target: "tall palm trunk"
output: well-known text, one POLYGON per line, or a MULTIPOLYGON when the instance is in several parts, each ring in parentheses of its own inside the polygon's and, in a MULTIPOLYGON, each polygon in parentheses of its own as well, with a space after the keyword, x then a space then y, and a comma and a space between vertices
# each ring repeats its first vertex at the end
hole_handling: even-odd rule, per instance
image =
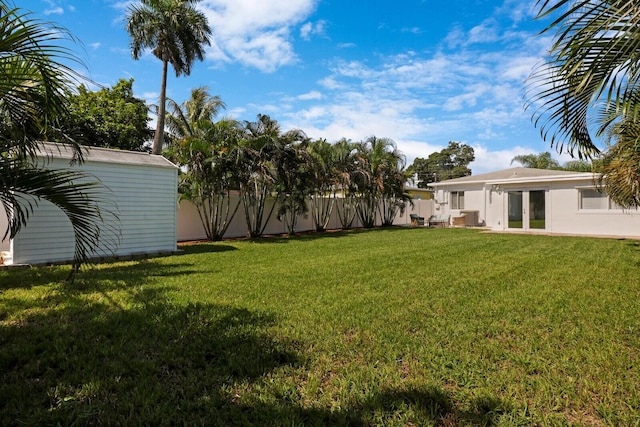
POLYGON ((164 133, 166 110, 166 89, 168 65, 168 61, 164 58, 163 65, 161 87, 158 110, 157 126, 155 132, 152 153, 157 155, 161 154, 164 143, 164 133))

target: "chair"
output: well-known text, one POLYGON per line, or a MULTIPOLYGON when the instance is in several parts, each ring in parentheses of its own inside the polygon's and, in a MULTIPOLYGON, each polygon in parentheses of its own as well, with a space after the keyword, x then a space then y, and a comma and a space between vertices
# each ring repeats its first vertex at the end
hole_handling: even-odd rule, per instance
POLYGON ((416 214, 410 214, 411 224, 413 226, 424 226, 425 222, 425 218, 423 217, 421 217, 416 214))

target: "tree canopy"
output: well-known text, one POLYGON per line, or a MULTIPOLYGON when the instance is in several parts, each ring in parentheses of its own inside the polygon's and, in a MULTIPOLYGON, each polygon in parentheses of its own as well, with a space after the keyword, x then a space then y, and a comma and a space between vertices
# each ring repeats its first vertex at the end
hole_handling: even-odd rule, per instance
POLYGON ((408 169, 408 172, 417 176, 417 186, 420 188, 427 188, 430 183, 471 175, 472 171, 468 167, 471 162, 475 160, 474 150, 471 146, 458 142, 450 141, 447 147, 441 151, 432 153, 428 158, 416 158, 413 163, 408 169))
POLYGON ((598 1, 590 0, 537 0, 538 17, 552 17, 551 23, 544 32, 555 31, 553 46, 545 62, 536 69, 529 80, 528 107, 533 109, 534 124, 540 128, 542 136, 561 151, 566 151, 581 158, 589 158, 600 155, 603 142, 607 143, 601 169, 605 189, 614 201, 624 207, 637 207, 640 203, 640 101, 640 58, 640 5, 637 1, 617 0, 598 1), (604 138, 599 146, 594 138, 604 138))
POLYGON ((511 160, 511 164, 518 162, 524 167, 528 168, 547 169, 551 169, 581 172, 590 172, 594 170, 592 163, 585 160, 574 160, 561 164, 555 159, 554 160, 550 152, 542 152, 544 153, 517 155, 511 160))
POLYGON ((66 118, 63 126, 76 137, 81 144, 90 146, 137 151, 145 151, 145 143, 151 139, 152 133, 148 126, 148 108, 144 100, 134 97, 132 87, 134 79, 121 79, 110 88, 104 88, 97 91, 89 91, 85 85, 80 85, 77 94, 69 95, 69 114, 66 118))

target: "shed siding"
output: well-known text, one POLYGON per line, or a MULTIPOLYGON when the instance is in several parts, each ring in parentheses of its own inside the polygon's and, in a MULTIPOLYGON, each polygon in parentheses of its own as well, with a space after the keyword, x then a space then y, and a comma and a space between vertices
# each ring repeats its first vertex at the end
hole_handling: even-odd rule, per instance
POLYGON ((0 251, 10 251, 10 245, 11 241, 8 236, 4 239, 2 239, 6 230, 8 226, 8 219, 4 209, 0 208, 0 251))
MULTIPOLYGON (((151 253, 176 250, 176 222, 177 168, 144 165, 92 162, 90 159, 82 165, 74 167, 94 176, 107 188, 109 201, 104 208, 113 210, 113 203, 119 219, 120 239, 115 254, 107 250, 108 246, 101 246, 95 255, 100 256, 118 255, 122 256, 140 253, 151 253)), ((73 230, 68 219, 57 207, 47 201, 40 201, 28 223, 12 241, 13 262, 33 264, 68 261, 73 258, 74 250, 73 230)), ((69 169, 68 160, 53 159, 45 166, 52 169, 69 169)), ((113 221, 107 214, 104 221, 113 221)))

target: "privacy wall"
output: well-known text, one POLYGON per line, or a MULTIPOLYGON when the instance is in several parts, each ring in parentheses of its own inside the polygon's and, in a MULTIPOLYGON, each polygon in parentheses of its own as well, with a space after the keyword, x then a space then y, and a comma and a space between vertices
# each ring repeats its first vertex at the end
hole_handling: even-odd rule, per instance
MULTIPOLYGON (((202 240, 206 239, 206 235, 195 207, 191 202, 184 200, 179 203, 178 213, 177 232, 178 241, 202 240)), ((413 206, 408 205, 404 213, 397 216, 394 222, 395 225, 407 225, 411 223, 409 215, 414 213, 427 218, 434 213, 433 206, 433 200, 413 200, 413 206)), ((225 238, 246 237, 248 230, 241 204, 224 236, 225 238)), ((265 229, 265 234, 282 234, 287 233, 286 225, 277 219, 274 211, 265 229)), ((302 232, 315 230, 311 213, 299 216, 295 232, 302 232)), ((341 225, 337 213, 338 207, 334 207, 327 229, 340 229, 341 225)), ((352 226, 356 228, 362 226, 356 217, 352 226)), ((237 196, 232 196, 231 202, 234 207, 238 200, 237 196)), ((273 201, 269 201, 264 212, 268 212, 271 208, 273 201)), ((340 204, 341 200, 337 198, 336 203, 340 204)))

